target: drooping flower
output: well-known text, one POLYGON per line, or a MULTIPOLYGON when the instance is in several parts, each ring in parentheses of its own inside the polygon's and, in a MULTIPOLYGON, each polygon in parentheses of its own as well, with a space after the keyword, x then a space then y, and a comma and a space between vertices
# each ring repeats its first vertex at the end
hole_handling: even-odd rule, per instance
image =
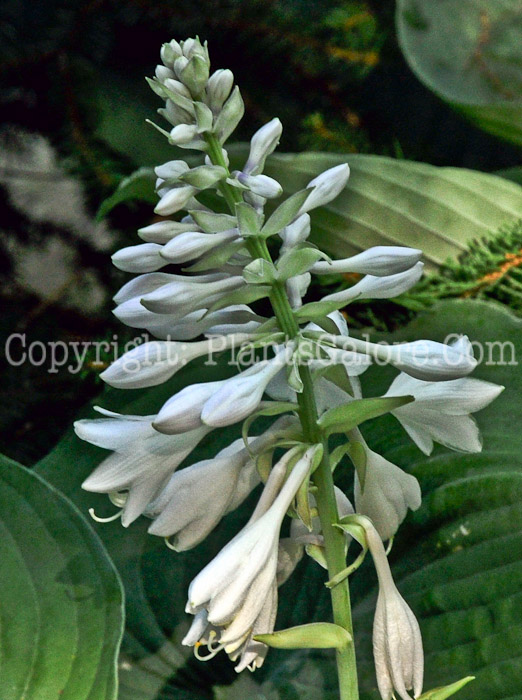
POLYGON ((249 522, 193 580, 189 588, 187 611, 195 615, 204 609, 208 612, 207 622, 217 628, 223 628, 219 636, 219 647, 233 653, 251 636, 252 630, 263 609, 276 581, 279 534, 283 519, 300 485, 309 472, 317 451, 321 447, 316 445, 308 449, 296 463, 278 494, 279 486, 285 475, 290 453, 286 454, 272 470, 259 503, 249 522))
POLYGON ((401 373, 394 380, 384 396, 412 395, 416 400, 391 412, 399 420, 411 438, 425 454, 432 454, 434 440, 452 449, 467 452, 480 452, 482 447, 478 426, 470 414, 481 410, 490 403, 503 391, 504 387, 485 381, 469 378, 464 378, 441 382, 430 382, 417 379, 401 373))
POLYGON ((395 586, 381 538, 369 522, 365 530, 367 545, 374 561, 379 583, 379 590, 373 629, 373 647, 377 681, 380 694, 383 700, 392 700, 395 690, 403 700, 411 700, 408 690, 413 690, 414 698, 418 698, 422 692, 424 665, 424 658, 421 633, 418 623, 412 611, 395 586))
POLYGON ((155 519, 149 529, 149 533, 169 538, 169 546, 178 551, 183 551, 194 547, 208 535, 225 514, 237 508, 260 481, 254 458, 255 454, 266 449, 282 435, 281 430, 288 425, 290 419, 284 418, 275 422, 271 428, 257 438, 250 438, 248 450, 242 439, 236 441, 221 451, 213 458, 198 462, 174 473, 166 485, 149 506, 145 514, 155 519))
POLYGON ((88 491, 111 494, 124 491, 126 496, 118 498, 123 504, 121 516, 122 524, 126 527, 142 514, 149 504, 156 496, 171 475, 211 429, 204 425, 193 431, 174 436, 168 436, 158 433, 152 426, 153 416, 136 416, 122 415, 98 408, 97 409, 105 418, 90 420, 79 420, 74 425, 76 434, 82 439, 102 448, 112 450, 113 454, 103 460, 89 477, 83 483, 81 487, 88 491))
POLYGON ((369 516, 383 540, 391 538, 396 532, 399 526, 406 516, 408 509, 417 510, 421 504, 421 491, 417 479, 370 449, 363 441, 366 457, 366 464, 364 472, 364 483, 363 485, 356 471, 355 476, 354 492, 357 513, 369 516))

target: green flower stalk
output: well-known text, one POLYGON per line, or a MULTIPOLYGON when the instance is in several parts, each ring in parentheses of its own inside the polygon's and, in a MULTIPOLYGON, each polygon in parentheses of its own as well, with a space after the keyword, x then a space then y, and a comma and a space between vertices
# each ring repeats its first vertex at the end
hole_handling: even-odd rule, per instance
POLYGON ((308 240, 311 228, 310 211, 335 199, 350 178, 347 163, 318 174, 305 188, 265 211, 266 202, 282 197, 281 184, 263 173, 265 162, 278 145, 283 127, 275 118, 254 133, 244 168, 231 171, 225 145, 243 116, 244 104, 230 70, 211 71, 207 46, 196 39, 164 44, 151 88, 165 101, 160 111, 170 128, 157 127, 172 145, 202 153, 198 166, 174 159, 156 168, 158 201, 155 211, 165 219, 139 230, 143 243, 119 251, 112 257, 117 268, 140 275, 126 284, 115 297, 117 318, 132 327, 146 329, 155 338, 125 354, 101 375, 108 384, 121 388, 151 387, 168 380, 192 359, 232 349, 252 361, 229 379, 193 384, 174 394, 154 416, 123 416, 99 409, 104 417, 75 424, 79 437, 113 452, 82 485, 88 491, 108 493, 125 528, 141 515, 153 519, 148 532, 165 538, 173 550, 193 548, 215 528, 225 514, 238 507, 252 491, 262 485, 259 501, 247 524, 190 583, 186 610, 194 620, 184 640, 202 660, 223 651, 237 662, 236 671, 261 667, 270 645, 288 648, 314 647, 335 649, 341 700, 359 698, 348 581, 357 564, 346 564, 348 536, 339 525, 348 518, 366 516, 368 538, 383 588, 376 619, 376 672, 382 700, 390 700, 395 690, 403 698, 421 694, 423 657, 419 627, 393 583, 381 540, 393 537, 408 510, 420 506, 421 496, 418 481, 368 448, 358 427, 364 421, 392 411, 416 443, 428 453, 436 440, 454 449, 480 450, 480 441, 471 414, 493 400, 503 388, 466 377, 475 367, 470 343, 463 337, 451 346, 424 340, 388 347, 351 338, 340 310, 357 298, 389 298, 410 289, 423 274, 420 250, 400 247, 376 247, 348 259, 332 261, 308 240), (278 591, 305 553, 326 568, 334 621, 275 631, 278 591), (214 457, 176 470, 210 432, 243 422, 243 440, 236 440, 214 457), (354 287, 309 304, 305 296, 313 275, 347 270, 365 275, 354 287), (360 378, 371 363, 388 362, 401 372, 383 397, 363 398, 360 378), (353 460, 356 511, 334 482, 333 468, 340 460, 340 450, 353 460), (249 435, 251 425, 259 415, 274 417, 271 426, 258 436, 249 435), (263 298, 270 302, 272 316, 260 316, 250 305, 263 298), (346 444, 330 456, 329 437, 343 434, 346 444), (215 211, 203 203, 206 190, 216 193, 220 202, 215 211), (289 538, 279 536, 285 517, 293 518, 289 538), (173 263, 185 266, 179 275, 161 269, 173 263))

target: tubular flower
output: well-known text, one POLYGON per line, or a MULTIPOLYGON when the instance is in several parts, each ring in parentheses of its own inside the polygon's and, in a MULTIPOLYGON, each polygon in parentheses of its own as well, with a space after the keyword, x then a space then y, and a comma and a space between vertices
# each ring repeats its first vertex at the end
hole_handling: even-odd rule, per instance
POLYGON ((373 527, 369 523, 366 528, 366 536, 368 548, 373 558, 379 582, 379 591, 373 627, 373 647, 376 672, 379 691, 383 700, 391 700, 395 690, 403 700, 412 700, 407 690, 413 690, 414 698, 418 698, 422 692, 424 665, 422 639, 418 623, 413 613, 395 586, 381 539, 373 527))
POLYGON ((97 408, 105 417, 101 419, 77 421, 74 426, 76 434, 82 439, 105 449, 113 450, 113 454, 105 459, 83 483, 82 487, 88 491, 111 494, 125 491, 121 515, 122 524, 126 527, 141 515, 163 486, 170 476, 211 429, 206 426, 173 437, 160 434, 152 426, 153 416, 125 416, 97 408))
POLYGON ((363 443, 366 456, 366 464, 364 472, 364 482, 362 486, 358 473, 355 473, 355 483, 354 487, 356 508, 357 512, 367 516, 371 519, 383 540, 390 539, 396 532, 399 526, 406 516, 408 509, 417 510, 421 504, 421 492, 419 484, 416 478, 408 474, 395 465, 371 450, 363 443))
POLYGON ((256 624, 263 612, 269 595, 273 595, 273 589, 277 574, 279 534, 283 519, 299 487, 309 472, 318 446, 308 449, 295 465, 279 492, 275 495, 286 472, 289 452, 273 469, 258 506, 248 524, 193 580, 189 588, 187 611, 194 614, 206 609, 208 623, 222 630, 219 636, 219 649, 224 648, 229 653, 235 653, 251 635, 256 624))

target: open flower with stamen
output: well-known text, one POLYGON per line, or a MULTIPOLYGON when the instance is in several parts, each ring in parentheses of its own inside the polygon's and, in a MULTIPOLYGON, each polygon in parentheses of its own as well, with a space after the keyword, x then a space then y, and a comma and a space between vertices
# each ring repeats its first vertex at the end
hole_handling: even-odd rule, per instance
POLYGON ((466 452, 479 452, 482 448, 481 438, 478 426, 470 414, 483 409, 503 391, 504 387, 485 381, 469 378, 456 379, 445 382, 430 382, 419 380, 402 373, 394 379, 385 396, 413 395, 415 402, 391 411, 393 415, 399 420, 411 438, 425 454, 431 454, 435 441, 455 450, 466 452))
POLYGON ((155 416, 133 416, 123 415, 96 408, 105 418, 90 420, 79 420, 74 425, 76 434, 82 439, 102 448, 112 450, 113 454, 103 460, 90 476, 83 482, 82 487, 88 491, 111 494, 117 492, 126 491, 121 516, 122 524, 126 527, 139 517, 153 500, 175 470, 211 429, 204 425, 193 431, 175 436, 167 436, 159 433, 151 426, 155 416))
POLYGON ((363 485, 356 471, 354 488, 356 509, 358 513, 368 516, 372 521, 383 540, 389 539, 395 534, 409 509, 416 510, 421 506, 421 491, 417 479, 369 448, 361 439, 366 455, 366 462, 363 485))
POLYGON ((268 596, 272 594, 277 574, 277 569, 279 534, 283 519, 301 484, 311 469, 317 450, 323 449, 318 444, 309 448, 297 461, 281 489, 280 484, 284 478, 291 453, 287 453, 273 469, 266 485, 259 503, 249 522, 194 579, 189 587, 187 611, 195 615, 204 609, 208 611, 207 622, 215 627, 223 628, 219 636, 219 647, 215 648, 214 653, 223 648, 229 653, 235 653, 247 641, 266 605, 268 596))
POLYGON ((271 428, 257 438, 250 438, 248 450, 241 438, 222 450, 213 458, 198 462, 174 473, 166 485, 147 509, 145 514, 155 519, 149 529, 149 533, 169 538, 169 546, 178 551, 183 551, 194 547, 210 533, 225 514, 237 508, 260 481, 254 458, 255 454, 266 449, 282 436, 282 431, 291 419, 283 418, 275 422, 271 428))
POLYGON ((392 700, 396 691, 402 700, 412 700, 408 690, 413 690, 413 698, 418 698, 422 692, 424 668, 424 659, 421 632, 415 616, 397 589, 393 580, 388 561, 381 539, 373 526, 368 522, 365 528, 366 542, 373 559, 378 576, 379 590, 373 629, 373 647, 377 681, 380 694, 383 700, 392 700))

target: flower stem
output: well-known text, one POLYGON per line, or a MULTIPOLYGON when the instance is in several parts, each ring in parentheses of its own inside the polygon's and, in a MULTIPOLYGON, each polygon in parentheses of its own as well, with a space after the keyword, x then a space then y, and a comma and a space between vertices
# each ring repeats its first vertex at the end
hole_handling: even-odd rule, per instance
MULTIPOLYGON (((304 390, 296 395, 300 409, 300 418, 305 439, 311 443, 322 443, 324 448, 322 461, 312 476, 313 481, 317 489, 315 496, 323 535, 329 578, 332 579, 345 569, 345 535, 333 525, 339 521, 327 440, 323 436, 317 423, 318 415, 311 372, 307 366, 300 366, 300 374, 304 390)), ((337 664, 340 692, 340 700, 359 700, 354 642, 337 651, 337 664)), ((277 281, 273 284, 270 296, 270 302, 281 329, 290 340, 298 337, 300 329, 291 306, 283 283, 277 281)), ((353 639, 353 633, 348 580, 347 578, 330 590, 334 622, 347 630, 353 639)), ((252 237, 244 242, 253 258, 261 258, 273 262, 264 239, 252 237)), ((215 136, 207 134, 208 153, 213 163, 227 168, 221 148, 215 136)), ((238 189, 224 183, 220 188, 233 214, 235 212, 235 204, 242 201, 242 195, 238 189)))

